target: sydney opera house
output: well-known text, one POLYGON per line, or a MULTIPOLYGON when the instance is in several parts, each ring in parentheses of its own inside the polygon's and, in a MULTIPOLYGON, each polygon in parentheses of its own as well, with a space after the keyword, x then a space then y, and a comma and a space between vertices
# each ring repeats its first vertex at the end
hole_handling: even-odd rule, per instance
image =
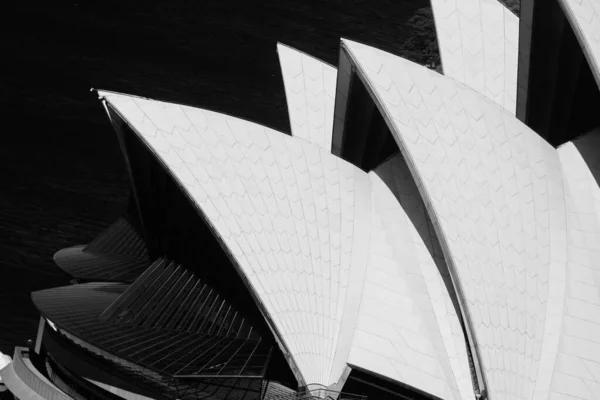
POLYGON ((19 347, 0 371, 3 385, 19 399, 236 399, 240 400, 311 399, 353 400, 420 399, 600 399, 600 0, 522 0, 520 18, 495 0, 432 0, 443 74, 356 41, 341 39, 337 68, 282 44, 277 44, 292 134, 208 110, 105 91, 97 91, 119 141, 130 179, 131 197, 122 217, 90 243, 57 251, 54 262, 74 278, 72 285, 33 292, 32 299, 41 315, 37 340, 28 348, 19 347))

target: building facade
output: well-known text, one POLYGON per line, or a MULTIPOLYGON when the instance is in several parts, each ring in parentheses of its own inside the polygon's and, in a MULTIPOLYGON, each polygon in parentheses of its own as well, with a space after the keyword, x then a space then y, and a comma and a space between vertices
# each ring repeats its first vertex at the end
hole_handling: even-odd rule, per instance
POLYGON ((291 135, 213 111, 106 91, 97 91, 119 140, 131 183, 131 196, 123 216, 90 244, 59 250, 54 261, 75 279, 74 285, 33 292, 32 298, 41 315, 38 339, 31 349, 17 348, 13 361, 0 370, 4 385, 18 398, 129 399, 589 399, 600 398, 600 125, 599 114, 600 0, 522 0, 520 19, 495 0, 432 0, 444 74, 353 40, 341 39, 338 68, 282 44, 277 46, 288 105, 291 135))

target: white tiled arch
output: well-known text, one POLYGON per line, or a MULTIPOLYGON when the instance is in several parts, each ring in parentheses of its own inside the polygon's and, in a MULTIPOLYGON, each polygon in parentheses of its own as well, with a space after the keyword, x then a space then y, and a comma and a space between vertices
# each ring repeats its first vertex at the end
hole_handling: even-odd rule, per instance
POLYGON ((369 256, 355 335, 348 362, 359 367, 407 384, 443 399, 473 399, 474 395, 464 335, 459 318, 442 275, 447 273, 447 268, 422 200, 402 155, 398 154, 383 163, 369 174, 371 181, 371 216, 369 256))
POLYGON ((438 42, 444 74, 471 87, 514 114, 516 110, 519 28, 519 18, 497 0, 431 0, 436 27, 438 42))
POLYGON ((585 55, 598 85, 600 88, 600 0, 558 0, 567 17, 585 55))
POLYGON ((292 135, 315 144, 331 152, 332 133, 337 70, 328 64, 311 56, 278 42, 277 47, 285 89, 288 110, 292 135))
POLYGON ((330 382, 337 382, 347 365, 371 372, 445 399, 472 399, 474 395, 463 331, 440 270, 445 268, 443 257, 435 246, 424 206, 414 182, 401 156, 397 154, 368 174, 370 181, 370 219, 366 228, 369 232, 369 244, 368 255, 362 268, 358 265, 351 270, 342 323, 330 378, 330 382))
POLYGON ((364 172, 315 145, 250 122, 205 110, 106 92, 99 92, 137 132, 155 154, 164 162, 197 204, 229 249, 279 330, 307 383, 326 383, 331 366, 331 356, 340 325, 349 271, 356 256, 355 242, 369 243, 360 237, 368 233, 363 229, 355 229, 355 221, 369 219, 356 214, 368 212, 366 207, 354 208, 356 194, 369 193, 369 180, 364 172))
POLYGON ((245 121, 208 111, 106 92, 99 93, 133 127, 150 148, 166 165, 199 206, 231 252, 273 321, 307 383, 331 384, 339 379, 335 372, 352 359, 356 364, 374 367, 372 361, 383 355, 396 364, 393 370, 376 369, 378 373, 425 391, 432 389, 436 393, 452 399, 468 398, 470 381, 464 343, 459 340, 458 317, 448 310, 448 295, 440 286, 433 260, 412 222, 405 216, 394 194, 374 173, 368 174, 314 145, 245 121), (407 279, 413 288, 405 295, 418 306, 411 310, 399 307, 390 318, 389 327, 405 333, 383 338, 390 345, 399 338, 397 357, 385 354, 386 347, 377 346, 366 349, 362 337, 369 331, 374 307, 385 306, 372 293, 386 273, 381 270, 384 264, 400 273, 394 279, 400 282, 407 279), (410 243, 403 253, 413 260, 408 271, 402 260, 388 254, 384 243, 370 241, 371 234, 394 247, 409 235, 410 243), (416 320, 423 322, 420 329, 405 324, 416 320), (366 358, 360 351, 370 350, 373 355, 366 358), (389 225, 388 216, 399 224, 389 225), (430 381, 434 378, 438 384, 433 389, 430 381))
POLYGON ((463 312, 467 312, 491 399, 529 398, 534 389, 546 324, 546 309, 549 278, 563 267, 565 259, 564 198, 561 168, 555 149, 518 121, 508 112, 464 85, 415 64, 379 50, 343 39, 344 45, 357 67, 357 71, 373 95, 410 166, 437 230, 456 285, 461 288, 463 312))
MULTIPOLYGON (((456 329, 460 318, 451 312, 450 294, 440 283, 439 254, 426 251, 421 229, 408 215, 401 196, 422 199, 439 239, 469 322, 491 399, 593 398, 600 390, 600 218, 600 188, 573 142, 557 151, 513 117, 516 94, 518 18, 495 0, 432 0, 445 77, 379 50, 345 40, 343 44, 395 136, 411 172, 395 170, 394 177, 412 175, 419 187, 405 194, 406 182, 393 188, 382 179, 392 160, 368 174, 330 155, 336 69, 284 45, 278 44, 293 138, 252 123, 208 111, 105 92, 99 92, 127 120, 195 200, 235 258, 279 332, 307 383, 332 384, 348 362, 444 398, 472 398, 466 366, 466 350, 456 329), (378 318, 378 312, 403 295, 392 318, 378 318), (399 283, 390 291, 390 281, 399 283)), ((559 0, 582 46, 596 79, 600 82, 600 0, 559 0)))
POLYGON ((459 281, 492 398, 594 398, 600 383, 600 321, 595 317, 600 314, 600 189, 591 172, 600 164, 586 162, 571 142, 557 151, 506 112, 463 85, 407 61, 357 43, 344 41, 344 45, 388 122, 411 169, 392 158, 368 174, 331 155, 327 150, 251 123, 212 112, 106 92, 99 93, 127 120, 199 205, 234 256, 271 317, 307 382, 330 384, 337 380, 346 362, 444 398, 472 398, 464 344, 448 290, 441 284, 440 259, 448 261, 455 284, 459 281), (439 250, 427 251, 421 223, 408 217, 412 206, 428 212, 442 244, 445 258, 440 257, 439 250))

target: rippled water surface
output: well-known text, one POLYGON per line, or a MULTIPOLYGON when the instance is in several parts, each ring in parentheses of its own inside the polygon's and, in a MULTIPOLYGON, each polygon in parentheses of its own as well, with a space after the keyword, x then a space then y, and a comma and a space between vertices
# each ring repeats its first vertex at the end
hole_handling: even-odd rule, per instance
POLYGON ((406 42, 415 32, 407 22, 418 10, 429 6, 429 0, 340 1, 271 0, 217 1, 180 0, 162 1, 110 1, 89 3, 75 0, 36 5, 29 2, 16 2, 12 29, 1 38, 3 58, 0 77, 0 94, 3 128, 0 152, 0 351, 12 354, 12 347, 34 337, 38 316, 30 300, 30 291, 68 284, 68 278, 52 262, 52 254, 62 247, 86 243, 120 214, 127 192, 127 181, 117 142, 101 106, 89 87, 101 88, 194 105, 228 113, 262 123, 289 132, 282 79, 276 52, 276 42, 280 41, 337 65, 338 40, 342 36, 416 59, 420 54, 406 50, 406 42))

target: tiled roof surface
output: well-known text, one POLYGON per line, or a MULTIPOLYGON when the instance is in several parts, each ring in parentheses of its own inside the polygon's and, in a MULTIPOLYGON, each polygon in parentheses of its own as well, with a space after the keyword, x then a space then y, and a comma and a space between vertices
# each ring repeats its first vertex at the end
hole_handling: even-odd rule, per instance
POLYGON ((455 282, 460 284, 491 395, 495 398, 527 398, 533 389, 540 359, 543 336, 546 325, 545 311, 549 293, 548 281, 557 263, 564 263, 564 197, 560 164, 555 149, 507 112, 491 101, 455 81, 388 53, 353 42, 342 40, 358 66, 384 113, 391 122, 393 132, 419 186, 441 242, 455 282))
POLYGON ((598 84, 600 84, 600 0, 558 0, 569 20, 582 48, 598 84))
POLYGON ((432 0, 432 3, 443 70, 445 75, 465 84, 487 97, 514 114, 516 109, 519 29, 519 18, 497 0, 432 0))
MULTIPOLYGON (((474 398, 468 356, 471 351, 484 376, 486 389, 492 399, 594 398, 600 391, 600 253, 600 162, 592 149, 600 149, 597 132, 561 147, 558 151, 515 118, 518 18, 494 0, 432 0, 446 77, 380 50, 342 39, 340 78, 335 89, 335 69, 290 48, 279 45, 293 137, 242 120, 209 111, 101 91, 100 95, 127 121, 187 191, 228 248, 308 383, 330 384, 338 380, 347 362, 442 398, 474 398), (348 82, 353 73, 352 63, 387 122, 401 151, 368 174, 330 154, 332 128, 342 133, 348 82), (461 317, 467 329, 471 349, 466 346, 461 317)), ((597 75, 596 56, 599 0, 561 0, 597 75)))
POLYGON ((101 93, 107 100, 131 125, 186 189, 229 249, 283 335, 307 382, 323 382, 327 380, 332 361, 331 357, 341 322, 342 305, 353 255, 354 221, 359 219, 354 205, 356 192, 368 190, 368 179, 362 171, 318 146, 283 134, 253 123, 205 110, 110 93, 101 93))
MULTIPOLYGON (((464 341, 457 317, 432 255, 427 250, 435 251, 431 237, 423 240, 417 232, 432 226, 413 226, 414 222, 403 214, 394 193, 376 175, 371 176, 315 145, 254 124, 208 111, 109 93, 100 93, 136 130, 192 196, 229 249, 280 332, 307 382, 327 384, 338 380, 337 370, 349 360, 351 347, 355 343, 354 358, 359 359, 361 335, 370 330, 369 311, 386 304, 386 300, 370 304, 369 299, 385 277, 384 264, 400 273, 395 280, 409 279, 412 289, 407 295, 415 298, 415 307, 399 309, 391 324, 405 340, 396 358, 406 360, 390 377, 427 391, 433 387, 429 380, 436 376, 440 394, 450 393, 453 398, 461 398, 462 393, 471 391, 464 341), (393 255, 386 261, 386 247, 377 240, 368 240, 371 233, 394 243, 401 243, 410 231, 413 244, 406 249, 413 257, 412 269, 406 273, 401 260, 393 255), (380 225, 394 203, 400 226, 380 225), (415 320, 423 321, 422 337, 405 324, 415 320), (413 350, 424 342, 427 349, 421 352, 413 350), (421 353, 422 362, 414 364, 408 361, 417 359, 421 353), (376 184, 378 188, 374 194, 371 187, 376 184)), ((437 262, 444 263, 437 248, 437 262)))
POLYGON ((371 179, 371 207, 369 256, 358 318, 349 363, 404 383, 445 399, 458 399, 474 397, 463 331, 451 298, 453 289, 445 284, 445 278, 449 279, 447 268, 432 226, 413 179, 400 154, 385 162, 369 175, 371 179))
POLYGON ((331 143, 337 69, 313 57, 282 44, 278 44, 277 48, 283 77, 291 128, 293 136, 309 141, 329 151, 331 150, 331 143))
POLYGON ((535 394, 539 398, 566 396, 587 399, 596 398, 600 392, 600 218, 600 165, 599 161, 600 137, 599 132, 593 132, 561 146, 558 150, 562 167, 566 198, 566 262, 554 268, 549 283, 550 296, 546 313, 547 325, 544 338, 540 368, 535 394))

